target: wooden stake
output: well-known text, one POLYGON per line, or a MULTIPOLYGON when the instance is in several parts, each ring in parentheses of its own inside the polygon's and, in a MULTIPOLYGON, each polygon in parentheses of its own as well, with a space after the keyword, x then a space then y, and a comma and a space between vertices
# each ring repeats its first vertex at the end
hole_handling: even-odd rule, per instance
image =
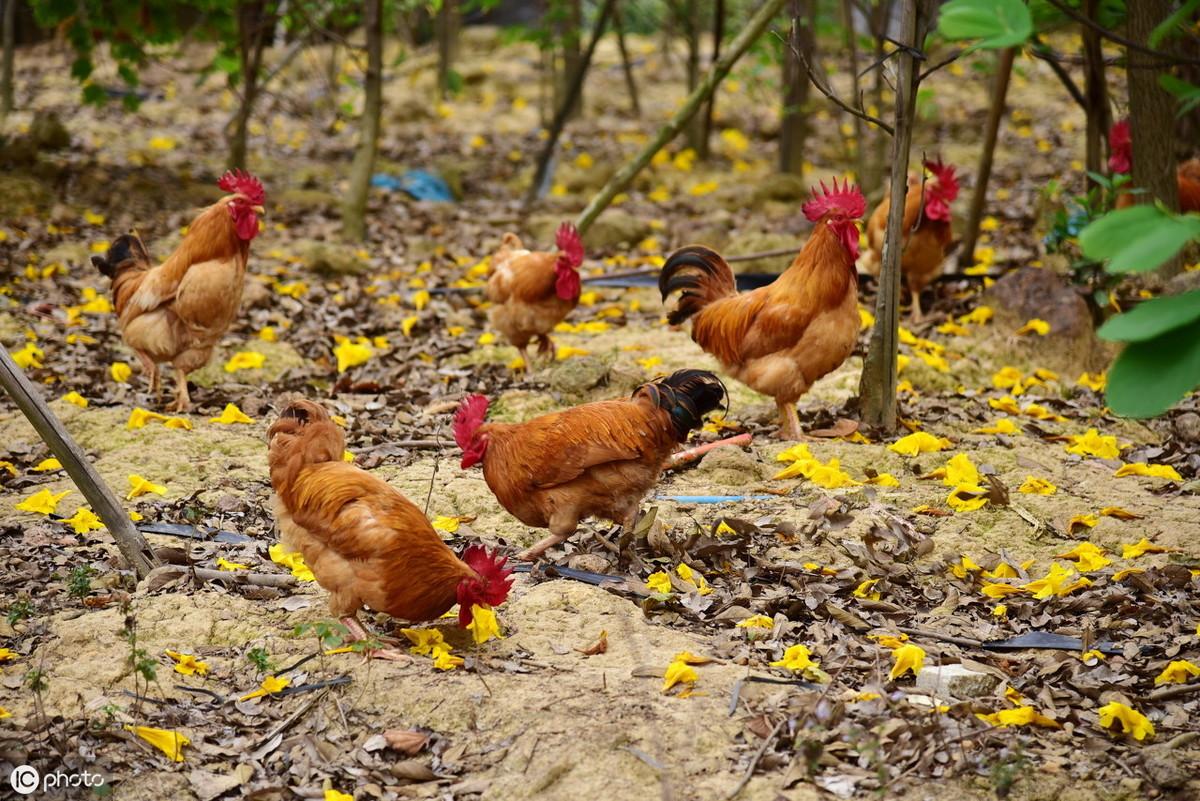
POLYGON ((4 347, 0 345, 0 383, 62 465, 76 486, 108 529, 121 553, 140 579, 145 578, 157 564, 144 537, 133 525, 127 513, 115 495, 95 470, 90 461, 4 347))
POLYGON ((679 134, 682 129, 714 91, 736 62, 763 32, 787 0, 766 0, 730 45, 729 49, 716 61, 700 83, 679 109, 642 151, 616 173, 591 201, 575 222, 581 234, 585 233, 618 194, 626 189, 636 176, 651 160, 655 154, 679 134))

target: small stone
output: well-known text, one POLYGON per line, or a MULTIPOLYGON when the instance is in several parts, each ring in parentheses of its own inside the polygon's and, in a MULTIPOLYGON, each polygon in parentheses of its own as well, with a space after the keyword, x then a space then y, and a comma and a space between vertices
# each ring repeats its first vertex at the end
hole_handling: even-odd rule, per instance
POLYGON ((1187 442, 1196 442, 1200 441, 1200 414, 1193 412, 1186 412, 1179 415, 1174 419, 1173 424, 1174 431, 1180 440, 1187 442))
POLYGON ((927 691, 940 698, 964 699, 985 697, 993 694, 1001 682, 999 677, 969 669, 959 664, 948 664, 937 666, 927 666, 917 676, 916 687, 927 691))

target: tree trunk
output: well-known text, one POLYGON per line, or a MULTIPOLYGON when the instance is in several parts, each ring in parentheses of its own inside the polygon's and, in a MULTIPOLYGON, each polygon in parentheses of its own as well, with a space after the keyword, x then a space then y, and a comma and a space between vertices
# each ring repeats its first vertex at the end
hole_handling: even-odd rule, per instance
POLYGON ((365 80, 365 97, 359 144, 350 171, 349 186, 343 214, 343 235, 346 240, 358 242, 365 238, 365 216, 368 195, 376 158, 381 117, 383 57, 383 27, 382 0, 364 0, 364 15, 368 62, 365 80))
MULTIPOLYGON (((688 94, 693 93, 699 81, 700 57, 700 45, 698 0, 686 0, 682 8, 680 23, 684 29, 687 48, 686 77, 688 94)), ((701 140, 703 120, 698 116, 694 116, 688 123, 686 130, 687 145, 699 155, 702 147, 701 140)))
POLYGON ((450 96, 454 61, 456 56, 458 36, 460 24, 459 0, 443 0, 436 19, 436 31, 438 46, 438 97, 443 103, 450 96))
POLYGON ((768 26, 787 0, 764 0, 762 5, 742 30, 731 42, 727 51, 716 61, 695 90, 643 150, 615 174, 589 203, 578 219, 576 225, 583 234, 619 193, 625 190, 637 175, 665 145, 675 138, 727 75, 731 68, 768 26))
MULTIPOLYGON (((864 422, 881 427, 889 433, 895 430, 897 417, 896 410, 897 364, 900 288, 900 263, 902 247, 904 202, 917 92, 920 80, 919 63, 908 49, 898 53, 898 76, 896 89, 895 120, 891 162, 890 203, 876 306, 876 322, 871 334, 860 385, 861 414, 864 422)), ((923 43, 933 0, 902 0, 898 41, 903 46, 916 49, 923 43)))
POLYGON ((577 119, 582 111, 582 87, 572 96, 572 80, 582 61, 581 44, 583 17, 581 0, 559 0, 566 3, 566 18, 559 25, 559 35, 562 51, 562 68, 556 88, 555 99, 555 108, 561 106, 565 97, 573 96, 572 104, 568 110, 567 120, 577 119))
POLYGON ((789 38, 789 44, 785 51, 783 62, 783 81, 784 93, 780 135, 780 170, 786 173, 801 174, 804 157, 804 148, 808 131, 807 120, 807 108, 811 84, 797 53, 802 53, 812 67, 816 68, 815 40, 811 24, 812 0, 791 0, 791 11, 792 21, 789 38))
POLYGON ((125 560, 139 578, 143 578, 158 564, 144 537, 133 525, 127 513, 116 496, 99 475, 89 459, 55 415, 29 379, 13 360, 5 348, 0 345, 0 384, 62 465, 73 482, 104 524, 125 560))
POLYGON ((1006 98, 1015 56, 1015 48, 1006 48, 998 54, 988 118, 984 133, 984 139, 970 207, 958 258, 959 264, 965 266, 973 265, 973 256, 978 238, 979 228, 985 206, 999 128, 1004 116, 1006 105, 1006 98))
POLYGON ((630 57, 628 51, 625 36, 623 22, 620 12, 620 6, 616 5, 613 11, 613 24, 617 37, 624 76, 630 100, 631 110, 635 116, 640 117, 641 112, 637 86, 630 57))
MULTIPOLYGON (((852 0, 842 0, 841 6, 843 26, 845 33, 845 45, 849 54, 851 70, 852 94, 851 105, 860 104, 862 91, 860 83, 857 36, 854 21, 852 0)), ((855 138, 855 175, 864 193, 868 194, 875 188, 865 186, 867 131, 863 120, 856 115, 851 115, 855 138)))
MULTIPOLYGON (((1143 203, 1161 200, 1167 208, 1178 211, 1179 206, 1176 162, 1171 133, 1174 129, 1174 98, 1156 82, 1162 68, 1152 66, 1160 59, 1127 47, 1129 97, 1133 156, 1132 185, 1147 191, 1134 197, 1143 203)), ((1150 34, 1173 10, 1172 0, 1139 0, 1127 5, 1127 31, 1129 39, 1147 47, 1150 34)), ((1159 269, 1159 274, 1166 279, 1181 271, 1181 260, 1177 255, 1159 269)))
POLYGON ((230 143, 229 167, 246 170, 248 128, 260 88, 262 58, 275 22, 274 5, 264 0, 237 3, 237 12, 242 91, 241 103, 235 115, 230 143))
MULTIPOLYGON (((881 188, 883 180, 883 168, 887 159, 886 150, 888 138, 880 129, 870 127, 871 139, 866 160, 866 169, 862 178, 864 191, 871 195, 881 188)), ((868 16, 874 41, 873 64, 882 64, 884 55, 884 45, 895 0, 885 0, 872 8, 872 13, 868 16)), ((874 69, 874 80, 872 88, 872 101, 868 106, 868 111, 873 106, 877 111, 884 106, 884 91, 887 85, 884 66, 879 66, 874 69)))
POLYGON ((598 16, 587 48, 579 61, 566 89, 567 93, 559 104, 538 160, 533 180, 526 195, 524 203, 528 209, 536 199, 545 181, 551 158, 572 109, 577 106, 587 72, 599 41, 617 0, 604 0, 598 16))
MULTIPOLYGON (((698 157, 702 160, 707 160, 710 154, 711 136, 716 98, 715 91, 709 98, 705 108, 699 141, 698 157)), ((721 45, 724 34, 724 27, 725 13, 724 0, 715 0, 713 15, 713 44, 712 61, 715 62, 719 58, 721 45)))
POLYGON ((4 5, 3 16, 2 45, 3 51, 0 60, 0 118, 14 110, 14 86, 13 82, 15 39, 15 10, 17 0, 3 0, 4 5))
MULTIPOLYGON (((1099 31, 1083 24, 1081 33, 1084 53, 1085 91, 1087 122, 1085 154, 1085 163, 1087 171, 1099 174, 1104 172, 1104 156, 1107 133, 1111 125, 1111 118, 1105 72, 1105 66, 1099 31)), ((1099 0, 1084 0, 1082 11, 1089 19, 1097 20, 1099 0)))

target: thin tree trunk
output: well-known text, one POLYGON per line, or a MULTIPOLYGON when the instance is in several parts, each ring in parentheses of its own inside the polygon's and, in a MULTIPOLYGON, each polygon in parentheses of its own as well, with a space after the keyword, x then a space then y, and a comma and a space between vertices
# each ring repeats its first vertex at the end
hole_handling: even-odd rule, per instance
MULTIPOLYGON (((710 97, 706 105, 703 117, 703 123, 700 134, 698 155, 701 160, 707 160, 710 154, 711 136, 715 106, 717 96, 715 91, 710 97)), ((724 0, 715 0, 713 15, 713 44, 712 61, 715 62, 719 58, 721 45, 724 34, 725 11, 724 0)))
POLYGON ((527 208, 534 203, 545 180, 552 156, 572 108, 576 106, 590 65, 596 48, 617 0, 605 0, 595 23, 588 46, 578 63, 567 88, 567 92, 559 104, 549 129, 549 133, 539 157, 533 180, 524 201, 527 208))
POLYGON ((451 76, 453 72, 453 64, 456 56, 460 19, 458 0, 443 0, 436 19, 436 31, 438 46, 438 96, 440 101, 445 102, 451 93, 451 76))
POLYGON ((365 238, 365 217, 367 201, 377 150, 381 119, 383 56, 383 27, 382 0, 364 0, 364 23, 366 34, 368 64, 365 79, 365 98, 359 145, 351 167, 346 203, 343 212, 343 235, 346 240, 358 242, 365 238))
POLYGON ((14 110, 14 78, 15 24, 15 10, 17 0, 3 0, 4 4, 3 19, 2 42, 3 52, 0 61, 0 118, 14 110))
POLYGON ((998 135, 999 128, 1004 116, 1008 89, 1015 56, 1015 48, 1006 48, 998 54, 988 118, 984 133, 984 140, 976 173, 975 185, 959 255, 959 263, 967 267, 973 263, 973 256, 978 237, 979 228, 986 202, 986 198, 998 135))
MULTIPOLYGON (((686 77, 688 95, 694 91, 699 81, 700 59, 700 45, 698 0, 686 0, 683 5, 680 22, 684 29, 687 48, 686 77)), ((700 116, 691 118, 686 128, 687 145, 699 155, 702 146, 700 141, 703 123, 700 116)))
POLYGON ((780 135, 780 170, 786 173, 801 174, 804 157, 804 151, 808 130, 806 113, 810 92, 810 83, 797 53, 802 53, 809 64, 816 68, 815 38, 813 34, 810 17, 813 7, 812 0, 791 0, 792 21, 788 45, 783 60, 783 79, 784 93, 780 135))
MULTIPOLYGON (((863 421, 892 433, 896 426, 896 403, 901 243, 909 158, 919 78, 919 64, 909 50, 901 50, 897 57, 899 61, 895 109, 895 120, 891 164, 891 202, 887 223, 876 307, 876 322, 871 334, 859 389, 863 421)), ((933 0, 902 0, 898 41, 904 46, 915 49, 923 43, 933 0)))
POLYGON ((637 86, 630 57, 628 51, 619 4, 613 9, 613 24, 617 37, 623 71, 631 106, 631 111, 635 116, 640 117, 641 112, 637 86))
POLYGON ((6 349, 0 345, 0 384, 62 465, 73 482, 105 525, 125 560, 141 580, 158 565, 143 535, 133 525, 127 513, 116 496, 99 475, 86 454, 75 441, 22 370, 17 366, 6 349))
MULTIPOLYGON (((1176 160, 1171 133, 1174 129, 1174 101, 1171 95, 1159 86, 1157 79, 1162 69, 1153 65, 1157 58, 1127 47, 1128 76, 1131 130, 1133 146, 1133 186, 1147 190, 1135 196, 1141 204, 1161 200, 1170 210, 1179 210, 1176 160)), ((1132 41, 1148 46, 1148 39, 1154 28, 1171 14, 1173 7, 1171 0, 1139 0, 1127 5, 1127 34, 1132 41)), ((1178 254, 1159 269, 1158 274, 1166 279, 1182 270, 1178 254)))
POLYGON ((233 131, 231 136, 229 166, 233 168, 245 169, 247 165, 247 143, 249 122, 252 116, 259 92, 262 60, 269 34, 273 31, 275 18, 270 3, 265 0, 257 0, 253 2, 240 2, 237 7, 240 63, 241 68, 242 98, 241 103, 235 115, 233 131))
POLYGON ((625 190, 640 171, 648 165, 655 154, 678 135, 753 42, 758 39, 787 0, 765 0, 743 29, 731 42, 729 48, 712 66, 695 90, 643 150, 616 173, 590 202, 578 218, 576 226, 583 234, 619 193, 625 190))
MULTIPOLYGON (((1104 171, 1104 153, 1107 133, 1111 125, 1111 119, 1105 72, 1105 65, 1099 32, 1084 24, 1081 31, 1084 52, 1085 92, 1087 119, 1085 161, 1087 171, 1099 174, 1104 171)), ((1097 20, 1099 0, 1084 0, 1082 11, 1086 17, 1093 20, 1097 20)))
MULTIPOLYGON (((855 29, 852 0, 842 0, 841 6, 846 47, 849 53, 852 85, 852 104, 860 104, 862 91, 860 83, 857 34, 855 29)), ((867 130, 863 120, 856 115, 851 115, 855 136, 855 174, 864 193, 870 195, 876 188, 865 185, 866 171, 866 138, 867 130)))
MULTIPOLYGON (((874 14, 869 17, 874 40, 873 63, 880 65, 873 70, 875 75, 872 90, 872 101, 867 108, 874 107, 877 111, 884 106, 884 91, 886 87, 885 68, 882 64, 884 53, 884 46, 892 10, 895 0, 885 0, 873 9, 874 14)), ((888 139, 881 130, 871 128, 872 140, 867 161, 867 174, 864 179, 864 185, 871 187, 873 192, 879 189, 883 182, 883 168, 887 160, 886 150, 888 139)))
MULTIPOLYGON (((581 0, 565 0, 568 13, 567 18, 560 29, 560 40, 562 44, 563 68, 559 76, 560 81, 556 93, 556 108, 562 104, 564 97, 572 96, 572 80, 577 71, 582 59, 581 46, 583 19, 581 0)), ((577 94, 573 95, 572 105, 568 110, 568 120, 577 119, 582 112, 583 100, 581 85, 577 94)))

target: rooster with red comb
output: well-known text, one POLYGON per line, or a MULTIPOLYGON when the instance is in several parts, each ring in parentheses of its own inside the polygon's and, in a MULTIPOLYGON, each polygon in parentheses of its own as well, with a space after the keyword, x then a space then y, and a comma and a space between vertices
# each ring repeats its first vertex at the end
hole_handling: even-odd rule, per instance
POLYGON ((230 171, 220 178, 217 185, 228 194, 201 212, 188 226, 182 242, 162 264, 155 265, 145 245, 136 234, 121 235, 111 244, 104 256, 92 256, 93 264, 112 281, 114 304, 123 340, 136 353, 157 399, 162 395, 158 364, 168 362, 176 368, 177 390, 173 411, 186 411, 190 405, 187 375, 207 364, 215 345, 229 328, 240 306, 251 241, 259 234, 266 196, 261 181, 243 171, 230 171))
MULTIPOLYGON (((910 174, 905 200, 901 264, 901 270, 912 297, 911 318, 913 323, 919 323, 923 317, 920 298, 921 292, 940 272, 952 239, 952 215, 950 204, 958 197, 959 185, 954 166, 945 165, 940 158, 922 162, 928 178, 923 181, 910 174)), ((867 249, 860 264, 866 273, 879 275, 891 197, 885 197, 872 214, 867 224, 867 249)))
POLYGON ((731 268, 719 254, 705 247, 691 246, 675 251, 665 263, 658 280, 663 302, 675 291, 681 294, 667 321, 674 326, 692 320, 691 338, 719 361, 728 373, 754 390, 774 398, 781 417, 780 437, 794 441, 802 436, 796 403, 812 384, 841 365, 852 351, 859 331, 856 264, 859 242, 858 223, 865 210, 865 199, 857 186, 833 180, 831 189, 822 182, 801 210, 815 228, 803 249, 774 283, 739 295, 731 268))

